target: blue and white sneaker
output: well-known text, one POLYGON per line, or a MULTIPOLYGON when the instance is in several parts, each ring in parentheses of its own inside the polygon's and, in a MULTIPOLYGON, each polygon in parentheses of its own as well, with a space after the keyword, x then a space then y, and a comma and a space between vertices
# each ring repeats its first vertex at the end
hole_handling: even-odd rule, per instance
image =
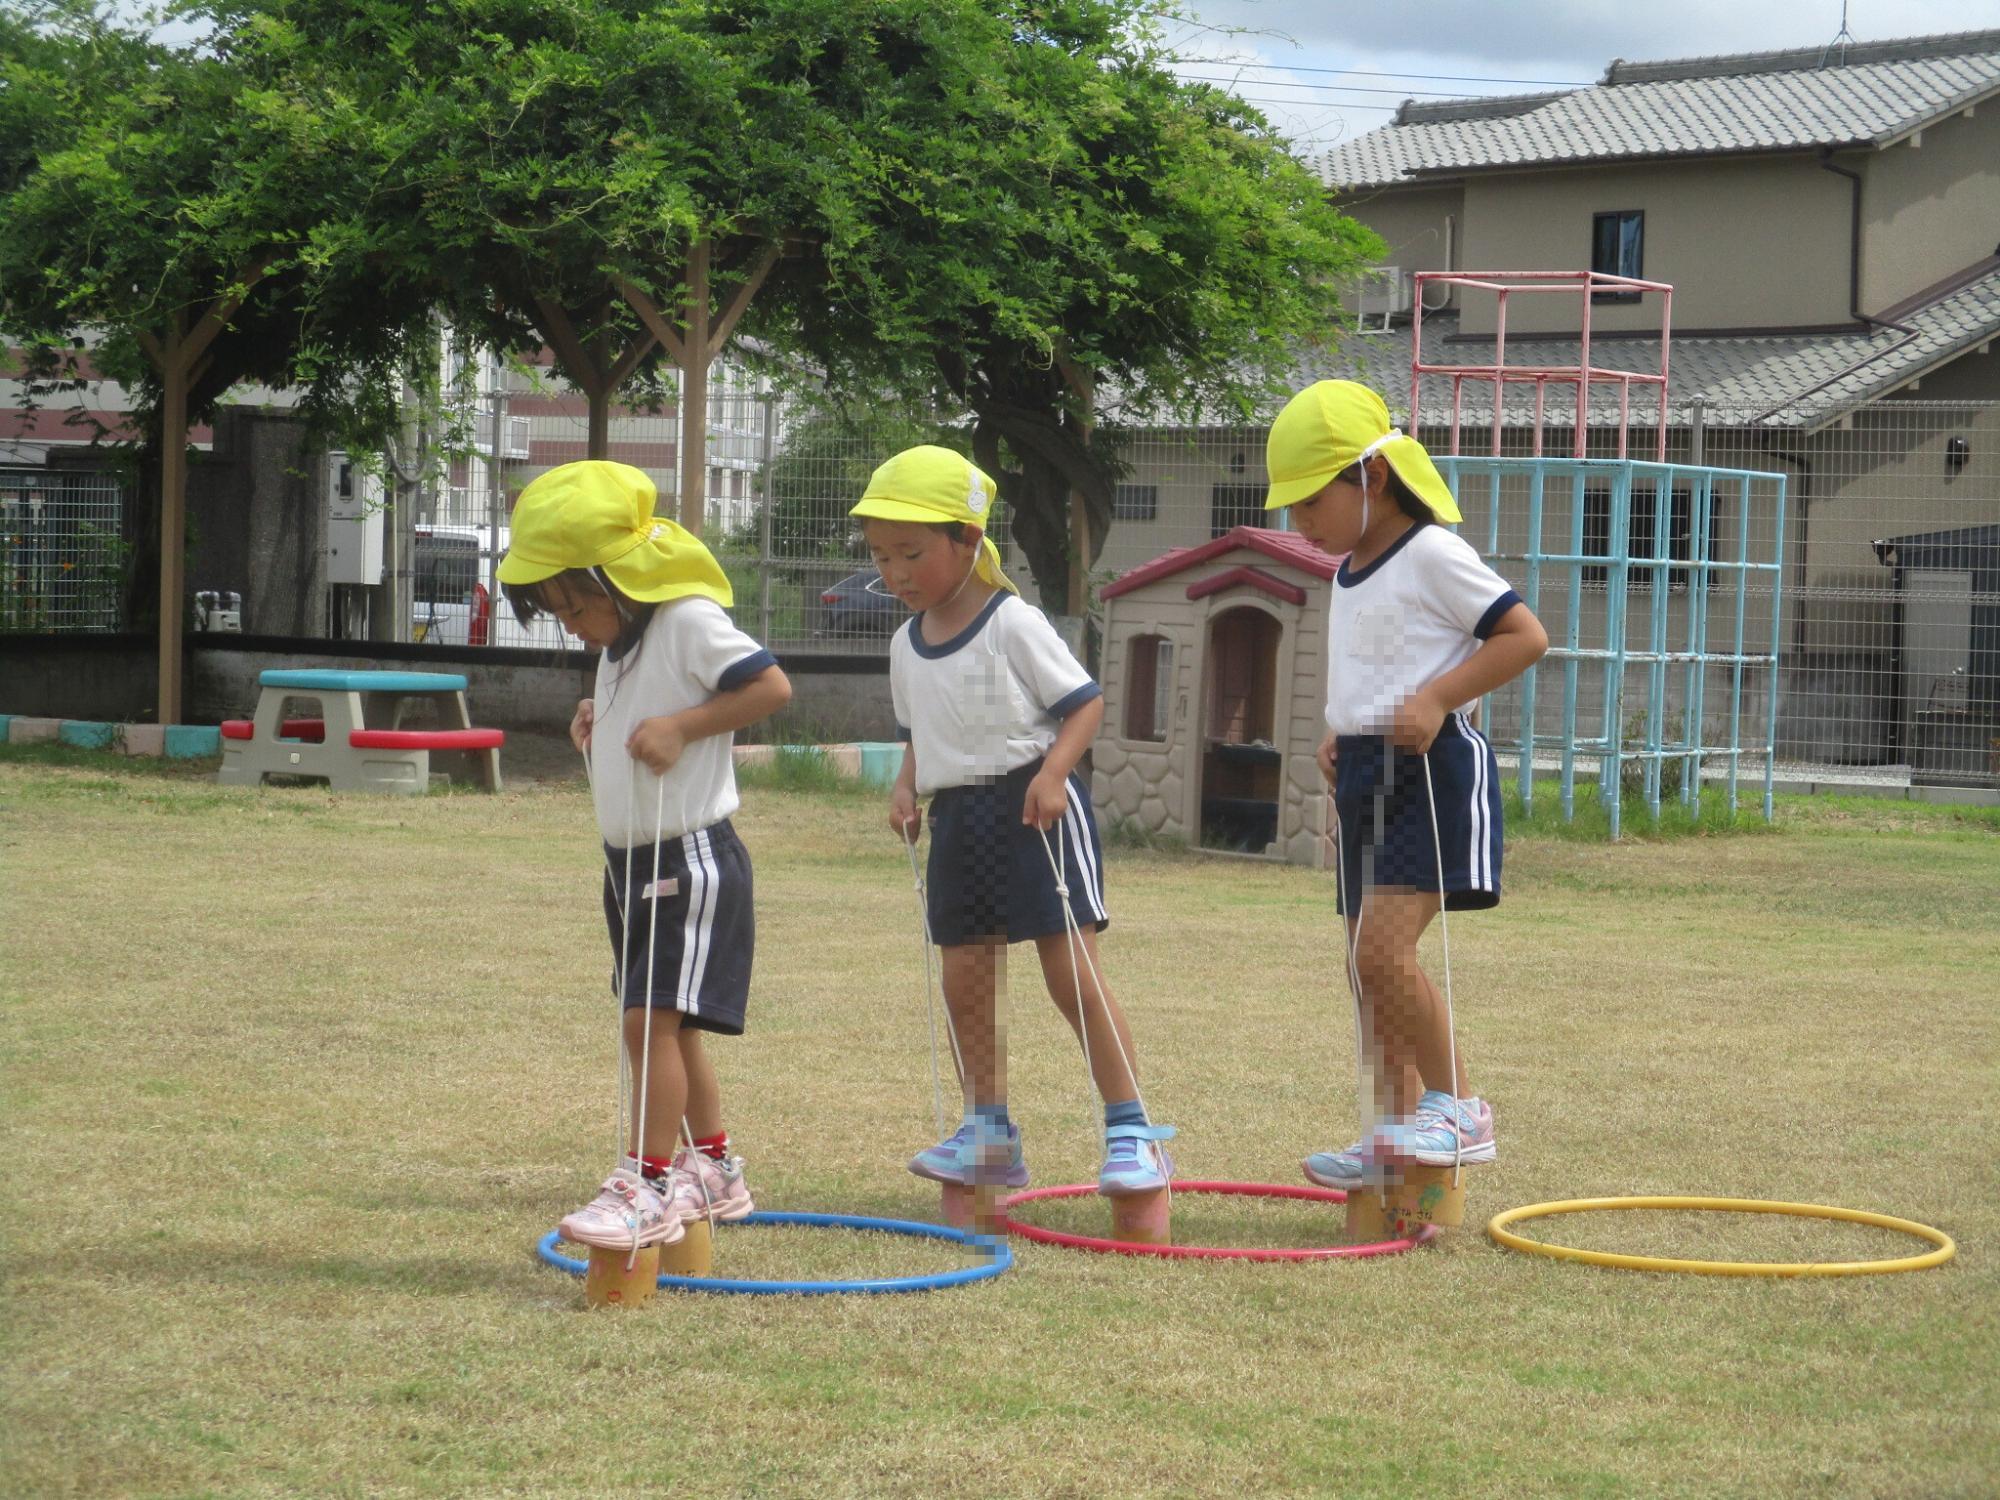
POLYGON ((1308 1180, 1320 1186, 1337 1189, 1350 1189, 1362 1183, 1365 1171, 1361 1142, 1357 1141, 1343 1150, 1313 1153, 1301 1161, 1302 1169, 1308 1180))
POLYGON ((1171 1157, 1160 1143, 1175 1136, 1177 1132, 1174 1126, 1122 1124, 1106 1128, 1106 1154, 1098 1179, 1098 1193, 1108 1196, 1127 1196, 1154 1192, 1166 1186, 1174 1171, 1171 1157))
POLYGON ((1017 1189, 1027 1187, 1030 1177, 1024 1162, 1020 1130, 1010 1123, 1004 1140, 979 1129, 978 1122, 967 1120, 947 1139, 923 1150, 910 1160, 907 1167, 913 1174, 929 1180, 963 1186, 1001 1186, 1017 1189))
POLYGON ((1493 1113, 1487 1102, 1475 1096, 1460 1101, 1441 1091, 1430 1090, 1422 1096, 1414 1124, 1397 1144, 1396 1154, 1430 1166, 1489 1163, 1497 1158, 1493 1113))

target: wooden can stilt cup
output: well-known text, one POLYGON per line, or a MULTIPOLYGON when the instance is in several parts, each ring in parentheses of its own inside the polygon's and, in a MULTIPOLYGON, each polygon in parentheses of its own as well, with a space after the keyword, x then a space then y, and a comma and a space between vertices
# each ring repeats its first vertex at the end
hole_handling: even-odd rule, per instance
POLYGON ((1372 1243, 1415 1236, 1427 1226, 1454 1228, 1464 1224, 1466 1197, 1462 1168, 1455 1185, 1453 1168, 1412 1164, 1396 1169, 1378 1184, 1348 1190, 1347 1237, 1350 1243, 1372 1243))
POLYGON ((1000 1192, 995 1186, 941 1183, 940 1221, 954 1228, 971 1230, 984 1234, 1000 1234, 1004 1232, 999 1204, 1000 1192))
POLYGON ((1463 1169, 1458 1170, 1458 1183, 1453 1182, 1454 1168, 1439 1166, 1413 1165, 1402 1169, 1399 1180, 1383 1190, 1384 1203, 1394 1238, 1414 1236, 1425 1227, 1456 1228, 1464 1223, 1466 1197, 1463 1169))
POLYGON ((591 1308, 645 1305, 654 1295, 660 1264, 660 1247, 650 1246, 639 1249, 635 1257, 631 1249, 619 1249, 589 1246, 585 1286, 586 1305, 591 1308))
POLYGON ((1161 1188, 1145 1193, 1109 1196, 1112 1222, 1112 1238, 1127 1243, 1162 1246, 1171 1245, 1171 1195, 1169 1189, 1161 1188))
POLYGON ((1346 1212, 1346 1239, 1351 1244, 1374 1244, 1393 1238, 1389 1231, 1389 1223, 1380 1189, 1356 1186, 1347 1189, 1346 1212))
POLYGON ((706 1277, 713 1273, 713 1239, 710 1223, 705 1218, 684 1224, 684 1231, 681 1240, 660 1247, 659 1268, 663 1274, 683 1276, 706 1277))

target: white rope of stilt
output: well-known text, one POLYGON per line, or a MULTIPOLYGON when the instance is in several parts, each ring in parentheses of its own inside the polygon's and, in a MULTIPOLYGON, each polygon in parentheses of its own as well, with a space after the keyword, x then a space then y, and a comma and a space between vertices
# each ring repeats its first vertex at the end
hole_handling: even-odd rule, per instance
MULTIPOLYGON (((910 861, 919 917, 919 933, 925 976, 924 1010, 929 1036, 931 1079, 933 1086, 934 1120, 939 1140, 945 1139, 937 1033, 937 1012, 943 1003, 939 995, 941 980, 934 980, 933 943, 929 924, 925 882, 918 861, 915 841, 910 835, 907 819, 903 831, 903 841, 910 861)), ((955 1072, 962 1094, 964 1087, 964 1065, 949 1008, 945 1005, 945 1021, 955 1072)))
POLYGON ((1433 841, 1439 900, 1448 1047, 1449 1087, 1447 1091, 1452 1100, 1451 1122, 1454 1145, 1453 1186, 1458 1187, 1462 1170, 1462 1126, 1459 1097, 1448 922, 1440 837, 1428 749, 1422 754, 1433 841))
MULTIPOLYGON (((620 940, 614 954, 614 986, 617 1001, 614 1016, 618 1084, 615 1161, 622 1161, 627 1152, 629 1133, 628 1105, 632 1083, 629 1054, 623 1036, 623 1013, 626 978, 629 961, 629 918, 626 910, 625 887, 621 887, 600 829, 598 842, 604 850, 603 859, 606 881, 612 892, 620 927, 620 940)), ((586 745, 581 752, 588 787, 595 810, 595 785, 590 751, 586 745)), ((630 847, 626 851, 626 883, 629 887, 630 847)))
MULTIPOLYGON (((1066 875, 1066 847, 1060 826, 1052 849, 1046 828, 1036 827, 1053 874, 1064 917, 1066 946, 1070 957, 1073 991, 1077 998, 1079 1035, 1082 1040, 1087 1082, 1094 1095, 1102 1096, 1094 1077, 1088 1036, 1089 998, 1081 982, 1082 969, 1088 969, 1092 982, 1091 988, 1101 999, 1105 999, 1101 977, 1086 947, 1070 901, 1066 875)), ((1148 1122, 1152 1121, 1137 1074, 1106 1001, 1102 1008, 1106 1023, 1132 1085, 1135 1098, 1148 1122)), ((1170 1211, 1172 1200, 1170 1174, 1163 1174, 1170 1211)))
POLYGON ((1357 1150, 1364 1150, 1376 1122, 1369 1110, 1375 1101, 1370 1086, 1367 1060, 1368 1040, 1363 1028, 1362 986, 1358 968, 1358 943, 1363 895, 1350 911, 1344 880, 1344 833, 1333 793, 1331 789, 1326 792, 1324 806, 1333 828, 1337 902, 1342 920, 1344 962, 1349 985, 1355 1028, 1355 1060, 1360 1131, 1357 1150))

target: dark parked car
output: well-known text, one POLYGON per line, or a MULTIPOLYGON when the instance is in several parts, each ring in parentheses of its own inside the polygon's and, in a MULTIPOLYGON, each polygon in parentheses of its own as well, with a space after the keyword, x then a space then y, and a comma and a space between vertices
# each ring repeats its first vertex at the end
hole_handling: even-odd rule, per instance
POLYGON ((855 572, 832 585, 819 596, 825 612, 817 634, 823 638, 889 636, 910 614, 898 598, 876 591, 881 587, 878 575, 873 569, 855 572))

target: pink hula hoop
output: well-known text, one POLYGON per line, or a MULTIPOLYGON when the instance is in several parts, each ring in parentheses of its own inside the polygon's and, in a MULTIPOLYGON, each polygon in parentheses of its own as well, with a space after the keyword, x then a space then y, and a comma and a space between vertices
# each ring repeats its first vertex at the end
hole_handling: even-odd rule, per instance
MULTIPOLYGON (((1404 1253, 1433 1239, 1440 1230, 1428 1224, 1417 1236, 1364 1244, 1297 1248, 1233 1248, 1175 1245, 1150 1245, 1068 1233, 1020 1221, 1012 1216, 1013 1207, 1035 1201, 1097 1194, 1094 1183, 1037 1188, 1010 1195, 1001 1202, 1004 1228, 1028 1241, 1101 1253, 1140 1255, 1179 1259, 1228 1259, 1264 1262, 1286 1262, 1358 1259, 1404 1253)), ((1347 1195, 1343 1190, 1288 1185, 1196 1180, 1171 1182, 1171 1192, 1299 1200, 1328 1203, 1345 1203, 1347 1195)))

